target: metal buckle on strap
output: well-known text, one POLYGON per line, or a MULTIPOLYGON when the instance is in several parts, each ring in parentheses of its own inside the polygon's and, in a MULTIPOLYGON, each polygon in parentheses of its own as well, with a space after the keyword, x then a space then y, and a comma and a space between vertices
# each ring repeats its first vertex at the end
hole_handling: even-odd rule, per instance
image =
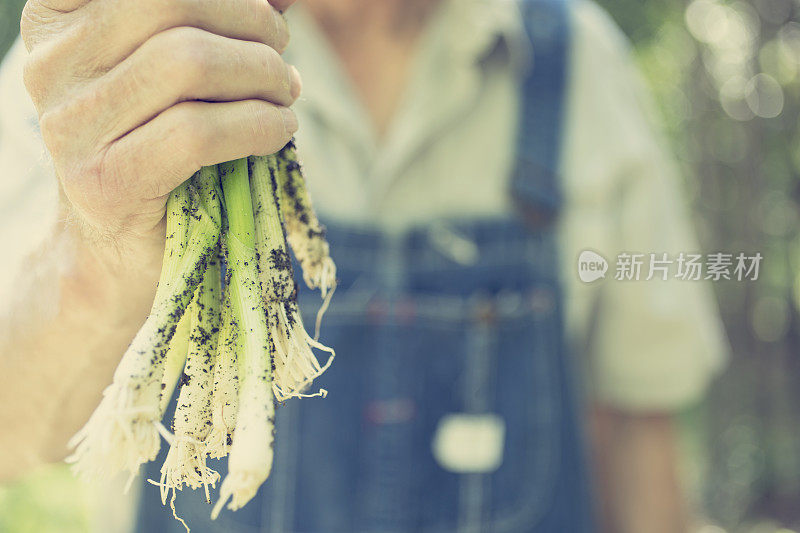
POLYGON ((433 223, 428 230, 428 239, 431 245, 441 254, 455 262, 463 266, 469 266, 474 265, 478 261, 480 254, 478 245, 473 241, 458 233, 450 227, 442 223, 433 223))

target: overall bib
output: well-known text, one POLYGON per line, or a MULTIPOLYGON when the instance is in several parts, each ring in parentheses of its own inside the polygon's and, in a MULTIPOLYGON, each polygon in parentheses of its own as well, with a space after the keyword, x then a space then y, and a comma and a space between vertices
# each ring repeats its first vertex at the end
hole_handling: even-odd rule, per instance
MULTIPOLYGON (((338 352, 333 366, 313 385, 330 391, 326 399, 293 399, 277 407, 275 459, 272 475, 248 506, 212 521, 201 491, 184 490, 176 499, 176 510, 195 532, 268 533, 580 533, 591 531, 591 513, 578 408, 564 339, 555 220, 561 204, 558 172, 561 120, 569 37, 569 10, 564 0, 532 0, 521 3, 535 55, 533 71, 524 79, 517 168, 511 181, 512 195, 520 206, 505 219, 443 220, 396 235, 364 228, 328 224, 328 235, 340 282, 322 325, 321 340, 338 352)), ((160 502, 158 489, 145 485, 139 507, 138 532, 181 533, 185 529, 160 502)), ((312 326, 320 295, 302 290, 300 301, 306 324, 312 326)), ((148 465, 147 477, 158 480, 165 449, 157 461, 148 465)), ((225 476, 224 461, 209 464, 225 476)))

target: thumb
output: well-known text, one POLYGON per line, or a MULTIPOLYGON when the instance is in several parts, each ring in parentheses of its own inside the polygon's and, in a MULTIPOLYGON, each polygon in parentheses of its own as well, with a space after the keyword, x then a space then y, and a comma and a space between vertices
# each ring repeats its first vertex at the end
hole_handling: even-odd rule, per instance
POLYGON ((73 12, 87 4, 92 0, 28 0, 23 9, 20 24, 20 34, 29 53, 37 43, 47 40, 48 29, 58 25, 61 15, 73 12))
POLYGON ((66 13, 74 11, 89 3, 92 0, 29 0, 26 6, 26 9, 30 7, 34 8, 38 7, 42 9, 62 13, 66 13))

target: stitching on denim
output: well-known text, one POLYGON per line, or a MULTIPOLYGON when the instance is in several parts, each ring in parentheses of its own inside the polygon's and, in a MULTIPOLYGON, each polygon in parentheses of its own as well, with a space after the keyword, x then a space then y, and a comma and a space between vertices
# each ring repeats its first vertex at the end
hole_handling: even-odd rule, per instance
MULTIPOLYGON (((408 293, 403 296, 403 300, 414 305, 415 317, 411 323, 415 323, 422 319, 447 323, 460 324, 473 321, 474 301, 472 296, 447 295, 432 293, 408 293)), ((325 318, 325 324, 346 325, 374 324, 375 320, 370 317, 369 304, 364 305, 365 297, 373 294, 367 290, 362 293, 351 293, 337 294, 325 318)), ((531 296, 539 290, 552 295, 553 290, 550 284, 534 284, 526 291, 507 290, 491 299, 495 300, 502 297, 519 297, 521 304, 516 309, 509 311, 500 310, 497 317, 502 320, 514 320, 530 316, 534 321, 539 322, 550 318, 556 309, 534 309, 531 303, 531 296)), ((300 304, 304 317, 313 317, 319 306, 318 302, 302 298, 300 304)))

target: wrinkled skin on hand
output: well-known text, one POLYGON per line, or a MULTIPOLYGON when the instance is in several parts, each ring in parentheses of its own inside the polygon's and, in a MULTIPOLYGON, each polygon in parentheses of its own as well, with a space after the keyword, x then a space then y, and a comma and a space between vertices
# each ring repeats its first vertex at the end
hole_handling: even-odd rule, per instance
POLYGON ((296 70, 284 62, 280 54, 288 43, 289 33, 281 13, 294 0, 227 0, 223 3, 213 0, 29 0, 22 15, 21 34, 29 53, 24 75, 25 83, 39 114, 42 134, 59 179, 61 215, 74 221, 78 241, 92 249, 94 255, 121 265, 148 258, 157 263, 164 245, 164 217, 166 201, 170 191, 203 166, 251 155, 265 155, 281 149, 298 127, 290 106, 299 95, 301 82, 296 70))

